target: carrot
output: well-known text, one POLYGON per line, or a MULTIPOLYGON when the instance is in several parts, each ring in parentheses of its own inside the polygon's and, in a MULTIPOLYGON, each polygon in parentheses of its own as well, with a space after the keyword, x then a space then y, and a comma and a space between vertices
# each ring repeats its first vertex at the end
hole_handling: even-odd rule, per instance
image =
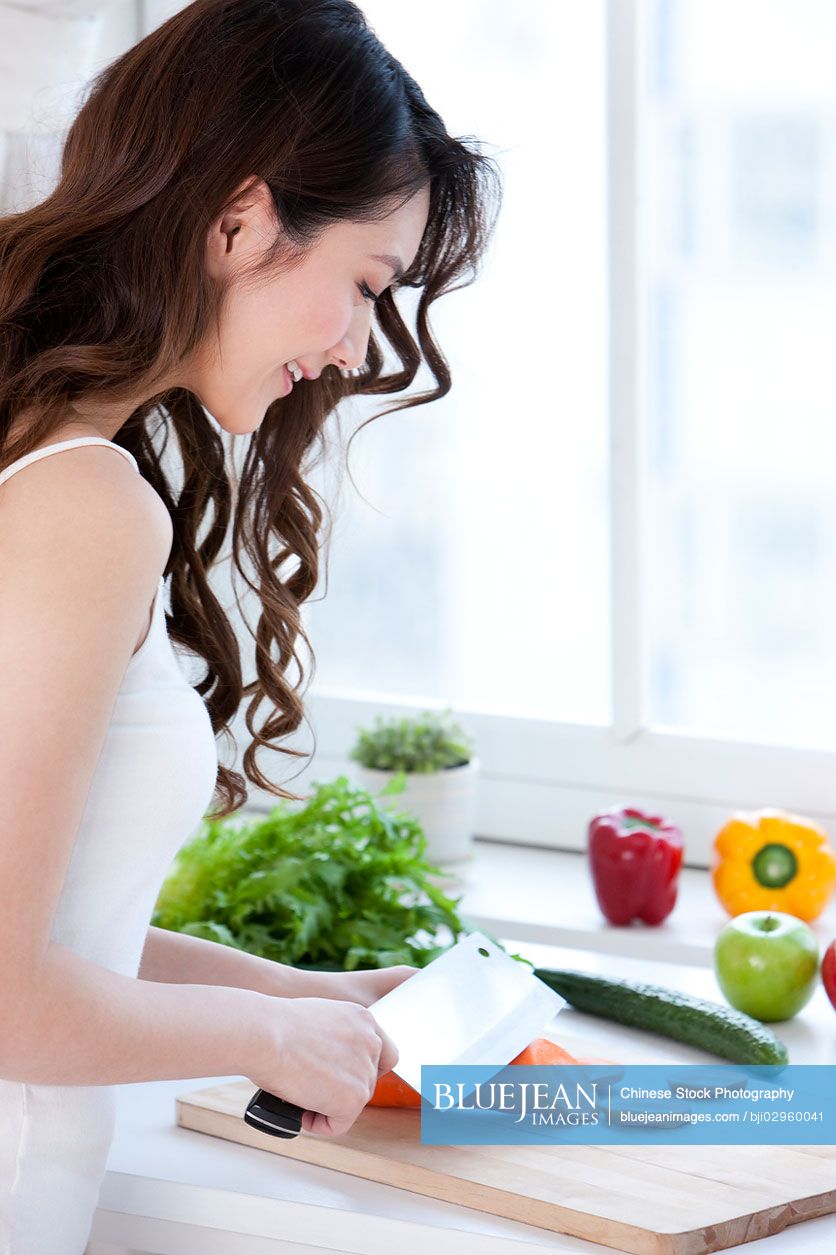
POLYGON ((576 1058, 552 1040, 543 1038, 536 1038, 519 1054, 511 1060, 511 1064, 518 1065, 538 1065, 573 1064, 577 1062, 576 1058))
POLYGON ((374 1092, 366 1106, 393 1107, 421 1107, 421 1095, 405 1081, 394 1072, 390 1071, 379 1076, 374 1092))
MULTIPOLYGON (((514 1058, 510 1062, 514 1065, 548 1065, 611 1062, 607 1060, 578 1059, 552 1040, 543 1038, 536 1038, 514 1058)), ((421 1107, 421 1095, 395 1073, 391 1071, 380 1076, 368 1106, 393 1107, 421 1107)))

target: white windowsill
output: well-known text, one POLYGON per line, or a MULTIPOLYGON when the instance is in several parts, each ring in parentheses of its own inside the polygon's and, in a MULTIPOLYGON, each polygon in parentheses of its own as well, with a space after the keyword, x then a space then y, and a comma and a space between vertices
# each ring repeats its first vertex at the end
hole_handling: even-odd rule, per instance
MULTIPOLYGON (((716 897, 707 869, 684 867, 680 873, 677 904, 666 922, 654 927, 637 921, 627 927, 611 926, 598 908, 585 852, 555 850, 475 838, 472 858, 444 867, 445 876, 432 878, 451 897, 463 896, 456 910, 478 927, 494 936, 635 958, 712 967, 714 940, 729 917, 716 897)), ((836 908, 832 899, 825 913, 811 925, 823 950, 836 934, 836 908)))

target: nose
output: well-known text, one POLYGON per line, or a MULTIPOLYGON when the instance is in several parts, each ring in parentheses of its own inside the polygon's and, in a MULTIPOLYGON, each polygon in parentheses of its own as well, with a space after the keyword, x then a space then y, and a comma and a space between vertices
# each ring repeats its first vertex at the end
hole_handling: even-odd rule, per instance
MULTIPOLYGON (((332 363, 338 366, 343 377, 356 376, 360 374, 360 370, 366 359, 368 341, 360 353, 344 347, 340 352, 335 351, 332 355, 332 363)), ((340 344, 345 346, 345 340, 340 344)))
POLYGON ((370 331, 370 313, 366 318, 365 333, 352 333, 351 328, 331 351, 330 359, 340 370, 343 377, 355 376, 360 373, 360 369, 365 362, 367 356, 370 331))

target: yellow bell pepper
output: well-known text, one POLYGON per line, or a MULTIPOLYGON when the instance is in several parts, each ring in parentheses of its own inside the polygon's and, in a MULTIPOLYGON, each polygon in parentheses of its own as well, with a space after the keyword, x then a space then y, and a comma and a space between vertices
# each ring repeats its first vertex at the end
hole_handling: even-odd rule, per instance
POLYGON ((736 812, 717 834, 714 841, 714 858, 711 872, 715 893, 731 917, 751 910, 780 910, 810 923, 822 913, 836 885, 836 857, 824 829, 809 820, 779 809, 764 809, 753 813, 736 812))

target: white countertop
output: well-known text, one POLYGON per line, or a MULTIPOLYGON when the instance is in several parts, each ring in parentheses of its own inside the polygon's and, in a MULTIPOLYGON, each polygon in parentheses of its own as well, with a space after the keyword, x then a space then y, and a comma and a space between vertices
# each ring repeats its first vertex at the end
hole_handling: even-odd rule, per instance
MULTIPOLYGON (((117 1127, 88 1249, 90 1255, 274 1255, 278 1252, 356 1252, 360 1255, 477 1255, 519 1255, 534 1248, 599 1255, 609 1248, 276 1155, 175 1126, 175 1096, 237 1078, 206 1078, 117 1086, 117 1127)), ((578 884, 586 874, 583 856, 480 843, 479 855, 464 871, 461 913, 540 966, 571 967, 667 985, 723 1002, 710 966, 710 939, 726 918, 722 911, 715 917, 703 891, 704 918, 689 937, 696 907, 690 891, 675 937, 670 937, 680 906, 663 929, 611 929, 585 908, 578 884), (569 904, 577 927, 575 949, 522 938, 538 926, 567 931, 569 904), (525 857, 533 853, 527 882, 533 910, 512 922, 505 907, 525 898, 525 857), (551 902, 554 923, 537 917, 551 902), (578 893, 568 893, 567 879, 577 878, 578 893)), ((666 1039, 581 1014, 566 1007, 549 1031, 573 1053, 610 1056, 624 1062, 712 1062, 705 1054, 666 1039)), ((836 1013, 820 987, 809 1004, 793 1021, 775 1027, 796 1063, 836 1063, 836 1013)), ((836 1248, 836 1215, 794 1225, 780 1234, 732 1249, 754 1255, 796 1255, 836 1248)), ((826 921, 818 928, 823 942, 836 932, 826 921)), ((706 873, 693 870, 691 876, 705 888, 706 873)))

